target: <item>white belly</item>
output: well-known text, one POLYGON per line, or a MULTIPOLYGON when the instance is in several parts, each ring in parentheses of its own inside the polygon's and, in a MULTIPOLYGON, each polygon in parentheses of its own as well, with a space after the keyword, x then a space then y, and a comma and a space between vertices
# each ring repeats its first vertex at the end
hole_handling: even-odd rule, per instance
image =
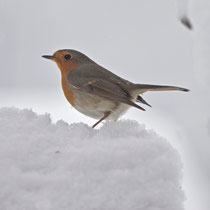
POLYGON ((111 113, 108 119, 117 120, 120 116, 124 114, 130 106, 122 103, 119 103, 108 100, 105 99, 95 95, 89 94, 85 93, 87 94, 77 94, 74 102, 75 104, 75 109, 76 109, 80 112, 90 117, 97 119, 101 119, 104 115, 105 112, 110 111, 111 113))

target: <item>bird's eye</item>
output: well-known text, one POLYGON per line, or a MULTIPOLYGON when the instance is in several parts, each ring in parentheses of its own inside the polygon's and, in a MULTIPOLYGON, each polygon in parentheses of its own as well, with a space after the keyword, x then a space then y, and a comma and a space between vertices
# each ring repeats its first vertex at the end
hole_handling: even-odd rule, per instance
POLYGON ((66 61, 67 60, 71 59, 71 55, 70 54, 66 54, 64 57, 66 61))

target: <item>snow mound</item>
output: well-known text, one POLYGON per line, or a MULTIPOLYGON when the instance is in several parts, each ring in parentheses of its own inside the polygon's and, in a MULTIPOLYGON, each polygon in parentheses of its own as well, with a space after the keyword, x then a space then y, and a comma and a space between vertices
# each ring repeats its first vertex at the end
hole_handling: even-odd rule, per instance
POLYGON ((38 115, 30 110, 20 110, 13 108, 0 108, 0 209, 5 210, 96 210, 182 210, 183 208, 184 194, 181 189, 180 185, 182 165, 178 154, 166 140, 157 135, 154 131, 146 130, 144 126, 132 121, 127 120, 116 122, 107 122, 98 130, 94 130, 87 125, 82 123, 70 125, 63 121, 52 123, 49 114, 42 115, 38 115))

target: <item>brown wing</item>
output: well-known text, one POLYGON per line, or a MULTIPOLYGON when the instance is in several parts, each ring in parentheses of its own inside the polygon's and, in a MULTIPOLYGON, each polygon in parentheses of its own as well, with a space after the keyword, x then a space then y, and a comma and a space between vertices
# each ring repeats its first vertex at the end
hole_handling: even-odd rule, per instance
POLYGON ((99 74, 98 70, 93 68, 91 72, 91 70, 84 69, 80 68, 82 69, 78 69, 70 71, 67 76, 67 80, 70 88, 74 91, 80 91, 88 93, 102 97, 113 101, 116 102, 127 104, 142 110, 145 111, 145 109, 131 101, 130 98, 129 94, 124 90, 116 83, 112 80, 108 80, 107 75, 102 75, 105 73, 101 72, 99 74), (102 78, 106 78, 107 79, 102 79, 102 78))

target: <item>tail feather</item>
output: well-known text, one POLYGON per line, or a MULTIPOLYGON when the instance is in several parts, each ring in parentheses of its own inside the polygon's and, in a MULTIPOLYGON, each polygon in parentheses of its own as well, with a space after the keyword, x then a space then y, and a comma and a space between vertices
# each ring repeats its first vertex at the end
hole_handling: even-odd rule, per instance
POLYGON ((143 94, 144 92, 151 91, 169 91, 174 90, 188 92, 189 90, 185 88, 173 86, 156 85, 142 84, 134 84, 134 85, 131 90, 131 96, 136 99, 136 102, 139 102, 146 105, 151 107, 151 105, 144 100, 139 94, 143 94))
POLYGON ((146 105, 150 107, 153 107, 148 103, 139 95, 138 94, 136 101, 137 102, 141 102, 141 103, 146 105))
POLYGON ((134 91, 139 93, 137 94, 141 94, 148 91, 167 91, 176 90, 181 91, 188 92, 189 90, 185 88, 173 86, 155 85, 143 84, 142 84, 137 84, 135 85, 135 89, 134 91))

